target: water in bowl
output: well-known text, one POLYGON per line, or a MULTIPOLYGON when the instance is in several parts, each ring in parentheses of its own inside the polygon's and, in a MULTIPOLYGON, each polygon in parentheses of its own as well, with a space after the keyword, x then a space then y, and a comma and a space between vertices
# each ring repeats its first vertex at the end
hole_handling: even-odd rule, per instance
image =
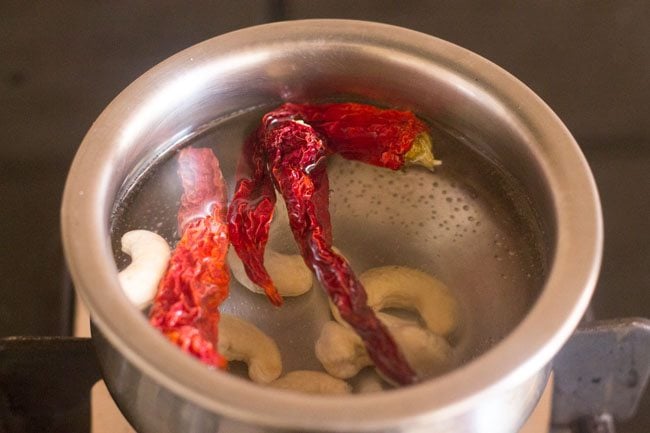
MULTIPOLYGON (((534 205, 519 183, 457 132, 432 123, 434 153, 444 163, 433 172, 417 168, 393 171, 333 157, 329 160, 330 206, 335 246, 348 258, 357 274, 376 266, 398 265, 416 268, 441 279, 454 293, 462 307, 462 323, 453 338, 456 365, 460 365, 483 353, 509 333, 527 313, 543 286, 547 257, 543 230, 536 217, 534 205)), ((284 372, 301 369, 323 370, 314 353, 314 344, 324 323, 331 319, 326 296, 317 284, 305 295, 287 299, 281 308, 274 307, 261 295, 252 293, 232 279, 230 296, 221 309, 251 321, 276 341, 282 354, 284 372)), ((176 216, 182 193, 174 150, 170 151, 130 176, 116 201, 112 219, 112 244, 118 269, 124 268, 130 260, 120 249, 119 238, 130 229, 145 229, 159 233, 173 247, 179 238, 176 216)), ((170 144, 175 150, 183 146, 210 147, 218 157, 231 195, 235 184, 235 170, 243 141, 257 125, 265 109, 253 109, 213 121, 189 138, 170 144)), ((286 253, 297 252, 289 228, 280 221, 275 221, 269 247, 286 253)), ((245 376, 245 370, 235 363, 232 370, 245 376)))

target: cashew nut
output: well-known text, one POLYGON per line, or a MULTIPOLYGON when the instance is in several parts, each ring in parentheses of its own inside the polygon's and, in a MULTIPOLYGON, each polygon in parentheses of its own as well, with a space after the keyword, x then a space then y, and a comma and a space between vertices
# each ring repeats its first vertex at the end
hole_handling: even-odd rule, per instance
POLYGON ((122 251, 131 256, 131 264, 119 273, 118 278, 123 291, 132 303, 138 308, 142 308, 151 302, 156 292, 158 284, 167 267, 170 256, 170 247, 162 237, 155 233, 145 230, 133 230, 124 234, 121 239, 122 251))
POLYGON ((304 392, 308 393, 331 394, 345 394, 350 393, 352 389, 350 385, 344 381, 331 376, 324 372, 304 370, 293 371, 274 381, 270 385, 277 388, 304 392))
POLYGON ((355 379, 355 384, 354 391, 357 393, 369 393, 376 392, 384 390, 384 382, 377 372, 373 369, 362 369, 355 379))
POLYGON ((282 363, 279 349, 274 341, 251 323, 231 315, 222 314, 219 323, 218 351, 229 361, 244 361, 248 366, 248 373, 251 380, 255 382, 264 384, 272 382, 279 377, 282 371, 282 363))
MULTIPOLYGON (((378 318, 385 324, 410 365, 420 377, 430 377, 440 373, 447 368, 452 356, 452 349, 445 339, 418 325, 417 323, 386 314, 378 313, 378 318)), ((316 343, 315 352, 317 357, 328 373, 336 377, 344 379, 352 377, 365 367, 373 364, 360 337, 350 328, 331 320, 323 326, 320 336, 316 343)))
POLYGON ((315 349, 315 354, 327 372, 336 377, 343 379, 354 377, 362 368, 373 364, 365 348, 361 339, 353 330, 334 321, 329 321, 323 325, 320 336, 316 342, 315 349))
MULTIPOLYGON (((264 264, 280 295, 283 296, 298 296, 307 292, 312 287, 313 279, 311 272, 300 255, 289 255, 280 253, 269 248, 266 248, 264 256, 264 264)), ((243 263, 237 255, 233 248, 229 250, 228 257, 228 262, 232 273, 235 279, 252 292, 264 294, 264 290, 260 287, 251 281, 245 271, 243 263)))
POLYGON ((397 344, 403 352, 406 359, 409 364, 418 375, 423 378, 433 377, 442 373, 449 367, 453 356, 453 352, 452 348, 445 338, 438 335, 414 322, 390 315, 379 313, 380 320, 386 325, 391 333, 394 337, 397 344))
MULTIPOLYGON (((459 320, 459 306, 449 289, 441 282, 435 278, 421 271, 403 266, 386 266, 371 269, 360 275, 359 279, 366 290, 368 298, 367 304, 377 312, 388 308, 399 308, 417 311, 429 330, 440 336, 448 336, 456 330, 459 320)), ((334 318, 340 323, 348 326, 334 305, 330 304, 334 318)))

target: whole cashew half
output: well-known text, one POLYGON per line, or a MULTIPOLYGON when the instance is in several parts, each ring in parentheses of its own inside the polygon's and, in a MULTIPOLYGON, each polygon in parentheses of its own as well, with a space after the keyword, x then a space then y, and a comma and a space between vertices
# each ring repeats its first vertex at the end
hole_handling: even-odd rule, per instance
POLYGON ((315 344, 315 354, 327 372, 333 376, 343 379, 347 379, 353 377, 363 368, 373 364, 366 350, 360 337, 350 328, 342 325, 335 321, 329 321, 323 325, 320 335, 315 344))
POLYGON ((158 284, 167 267, 170 256, 170 248, 166 241, 156 233, 145 230, 133 230, 124 234, 121 239, 122 251, 131 256, 131 264, 118 274, 118 279, 125 294, 136 307, 141 308, 149 304, 155 295, 158 284))
POLYGON ((282 389, 293 390, 308 393, 331 394, 345 394, 350 393, 352 389, 350 385, 344 381, 331 376, 326 373, 318 371, 298 370, 289 373, 271 383, 271 386, 282 389))
POLYGON ((355 378, 354 393, 369 393, 383 391, 385 382, 377 372, 375 369, 362 369, 359 373, 355 378))
MULTIPOLYGON (((264 264, 278 291, 281 296, 299 296, 309 291, 313 283, 313 277, 311 272, 300 255, 289 255, 280 253, 269 248, 267 248, 264 255, 264 264)), ((233 277, 245 287, 253 292, 257 293, 264 294, 264 290, 260 287, 251 281, 245 271, 243 263, 237 255, 234 249, 230 249, 228 255, 228 261, 233 277)))
POLYGON ((275 342, 258 328, 249 322, 228 314, 222 314, 219 323, 218 351, 229 361, 244 361, 248 366, 248 373, 251 380, 258 383, 267 384, 278 378, 282 371, 282 364, 280 352, 275 342))
MULTIPOLYGON (((377 312, 388 308, 399 308, 418 312, 428 329, 435 334, 442 336, 449 336, 457 329, 459 321, 459 304, 447 287, 437 279, 419 270, 402 266, 385 266, 371 269, 360 275, 359 279, 366 290, 368 298, 367 304, 377 312)), ((349 326, 343 320, 335 306, 330 303, 334 318, 340 323, 349 326)))
MULTIPOLYGON (((448 368, 453 355, 451 347, 445 339, 420 326, 414 322, 383 313, 377 313, 378 317, 386 326, 405 356, 407 361, 419 376, 423 378, 430 377, 439 374, 448 368)), ((329 321, 323 327, 320 336, 316 343, 315 350, 316 356, 330 375, 343 379, 355 376, 362 368, 373 364, 360 337, 353 330, 334 321, 329 321)))

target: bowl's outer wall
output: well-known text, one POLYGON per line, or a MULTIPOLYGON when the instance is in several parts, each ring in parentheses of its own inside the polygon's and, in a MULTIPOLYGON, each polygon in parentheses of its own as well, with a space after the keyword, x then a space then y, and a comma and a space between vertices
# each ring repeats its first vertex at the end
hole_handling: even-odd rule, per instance
MULTIPOLYGON (((274 428, 254 423, 243 423, 198 406, 179 396, 157 382, 129 363, 127 359, 107 341, 97 328, 93 326, 92 334, 107 385, 120 410, 139 433, 200 433, 209 432, 232 433, 276 433, 285 432, 304 433, 306 429, 274 428)), ((488 431, 492 433, 516 433, 535 407, 547 383, 550 367, 545 367, 517 386, 486 396, 482 404, 478 405, 471 411, 460 413, 455 417, 440 420, 434 423, 426 422, 420 425, 410 423, 390 430, 369 428, 360 423, 356 428, 346 431, 384 433, 382 432, 428 433, 435 429, 435 433, 475 433, 488 431)), ((329 430, 313 425, 309 431, 333 433, 342 430, 329 430)))

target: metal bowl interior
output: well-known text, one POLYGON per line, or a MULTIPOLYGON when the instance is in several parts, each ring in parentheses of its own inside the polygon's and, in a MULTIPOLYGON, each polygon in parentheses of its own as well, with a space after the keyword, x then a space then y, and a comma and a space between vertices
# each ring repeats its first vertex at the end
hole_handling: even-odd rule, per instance
MULTIPOLYGON (((591 296, 600 263, 602 228, 598 198, 588 167, 571 135, 548 107, 526 87, 499 67, 457 46, 414 32, 380 24, 324 20, 273 24, 230 33, 189 48, 150 70, 120 94, 107 108, 88 133, 74 161, 65 190, 62 219, 65 254, 76 286, 89 308, 94 322, 111 344, 147 376, 191 402, 231 418, 277 427, 339 429, 362 425, 371 428, 388 428, 406 420, 422 420, 434 411, 454 413, 475 404, 484 395, 522 383, 546 365, 575 327, 591 296), (375 214, 376 200, 391 186, 377 169, 332 161, 334 236, 343 240, 341 248, 359 271, 382 264, 410 264, 431 271, 455 291, 463 307, 464 321, 457 343, 458 367, 445 375, 414 386, 383 393, 332 398, 302 395, 261 388, 231 375, 210 371, 166 342, 128 302, 119 289, 112 241, 119 232, 139 224, 137 210, 120 207, 135 183, 146 184, 148 177, 140 175, 156 161, 165 160, 178 145, 221 138, 212 142, 228 179, 232 179, 241 141, 252 126, 248 113, 285 101, 312 101, 354 98, 409 109, 433 123, 443 167, 433 174, 416 171, 397 175, 402 185, 418 185, 398 192, 412 201, 375 214), (410 229, 403 224, 395 226, 385 216, 413 204, 408 222, 424 225, 410 229), (348 186, 353 178, 364 195, 348 186), (342 202, 345 196, 359 197, 352 204, 342 202), (115 225, 116 214, 126 222, 115 225), (432 209, 441 213, 431 219, 432 209)), ((320 291, 289 303, 281 310, 273 310, 260 298, 235 289, 226 309, 255 321, 288 349, 285 368, 318 368, 317 362, 306 349, 328 316, 326 303, 320 291)), ((179 196, 173 188, 153 194, 179 196)))

